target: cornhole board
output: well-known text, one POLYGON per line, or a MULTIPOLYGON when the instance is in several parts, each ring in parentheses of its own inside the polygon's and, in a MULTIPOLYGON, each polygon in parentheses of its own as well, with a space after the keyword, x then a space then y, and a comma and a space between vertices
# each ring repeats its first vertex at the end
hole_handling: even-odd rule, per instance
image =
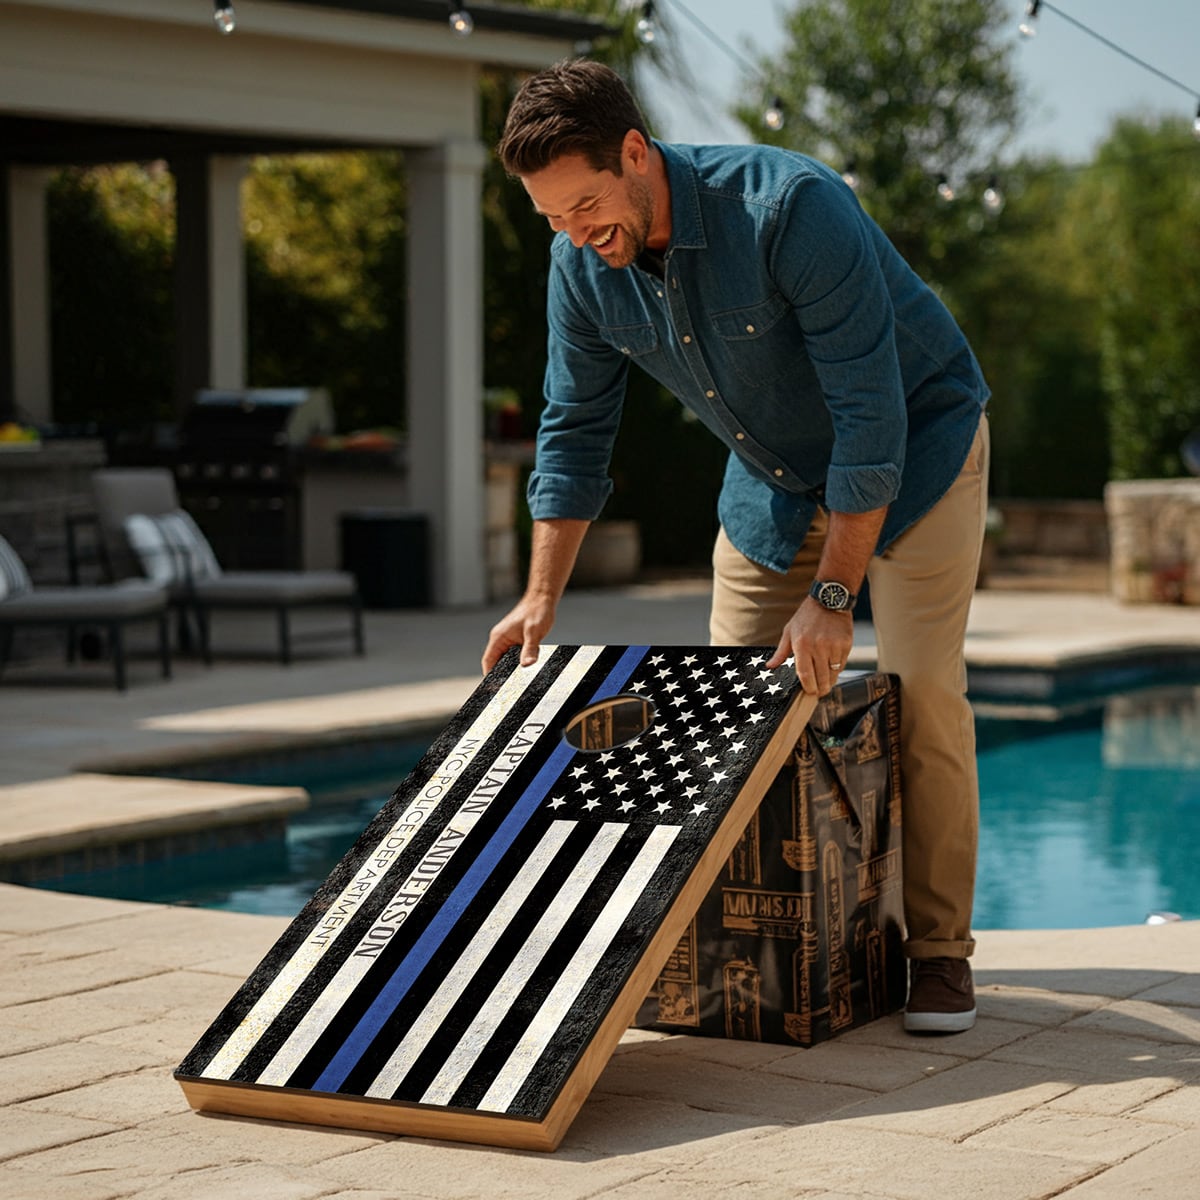
POLYGON ((512 649, 484 680, 174 1073, 196 1110, 544 1150, 556 1148, 803 729, 816 701, 800 692, 790 665, 767 671, 763 649, 620 646, 544 646, 536 664, 521 668, 512 649))

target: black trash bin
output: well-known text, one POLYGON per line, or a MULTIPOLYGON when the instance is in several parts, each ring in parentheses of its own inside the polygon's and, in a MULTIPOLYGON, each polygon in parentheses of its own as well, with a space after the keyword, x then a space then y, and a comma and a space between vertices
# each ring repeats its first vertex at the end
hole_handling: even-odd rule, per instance
POLYGON ((383 609, 428 607, 432 602, 429 523, 426 515, 398 509, 366 508, 344 512, 340 518, 341 568, 355 575, 364 607, 371 609, 383 609))

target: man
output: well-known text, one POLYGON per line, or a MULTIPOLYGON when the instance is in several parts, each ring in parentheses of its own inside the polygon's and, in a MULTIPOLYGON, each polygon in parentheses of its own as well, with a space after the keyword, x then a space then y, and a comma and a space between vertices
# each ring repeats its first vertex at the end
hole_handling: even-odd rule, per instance
POLYGON ((631 361, 669 389, 731 449, 720 499, 710 631, 713 644, 776 645, 769 668, 793 658, 802 688, 823 695, 832 688, 852 649, 854 596, 869 577, 880 669, 901 677, 906 951, 912 963, 905 1027, 914 1032, 952 1033, 972 1027, 976 1011, 969 963, 978 813, 973 718, 965 697, 963 643, 986 517, 987 387, 965 339, 940 301, 911 271, 834 171, 802 155, 762 146, 674 146, 652 141, 630 92, 610 69, 579 59, 531 76, 513 102, 498 153, 555 231, 548 299, 549 354, 536 466, 528 492, 534 527, 529 582, 522 599, 492 630, 483 659, 485 672, 512 645, 528 665, 551 626, 583 536, 612 490, 607 471, 631 361))

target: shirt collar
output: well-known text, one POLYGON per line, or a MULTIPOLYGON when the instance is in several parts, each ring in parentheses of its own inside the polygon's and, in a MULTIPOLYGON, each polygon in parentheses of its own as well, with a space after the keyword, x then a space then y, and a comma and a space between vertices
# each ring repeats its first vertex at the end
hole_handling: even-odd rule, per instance
POLYGON ((670 192, 671 214, 671 235, 667 253, 677 248, 706 248, 707 244, 700 207, 698 183, 695 170, 688 158, 677 148, 654 139, 654 144, 663 155, 670 192))

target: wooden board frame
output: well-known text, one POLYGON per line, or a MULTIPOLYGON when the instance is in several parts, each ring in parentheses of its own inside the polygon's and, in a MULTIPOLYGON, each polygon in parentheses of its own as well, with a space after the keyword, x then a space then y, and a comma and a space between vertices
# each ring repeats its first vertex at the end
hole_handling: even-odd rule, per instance
POLYGON ((791 665, 767 672, 762 649, 544 646, 536 667, 520 668, 514 649, 491 672, 175 1072, 191 1107, 204 1111, 549 1151, 557 1147, 815 708, 816 698, 799 691, 791 665), (655 718, 638 737, 604 750, 573 748, 562 735, 573 717, 590 704, 618 694, 647 698, 655 718), (580 867, 575 857, 611 852, 629 867, 604 893, 578 900, 559 934, 541 932, 580 867), (526 885, 528 936, 500 917, 502 876, 512 891, 539 853, 566 879, 541 918, 537 906, 555 882, 526 885), (456 850, 409 901, 405 889, 480 789, 491 791, 476 825, 453 842, 456 850), (499 965, 506 968, 490 994, 508 997, 509 1008, 493 1019, 453 990, 473 952, 479 969, 470 985, 487 990, 499 965), (592 947, 592 975, 573 971, 566 931, 573 920, 592 947), (569 996, 540 1049, 530 1049, 531 1031, 559 991, 569 996), (490 853, 496 879, 460 901, 471 868, 490 853), (503 986, 530 942, 540 938, 546 954, 525 967, 509 997, 503 986), (457 1090, 439 1099, 438 1082, 458 1059, 465 1061, 457 1090), (435 926, 453 931, 427 960, 417 954, 435 926), (509 1087, 505 1109, 494 1098, 523 1053, 526 1073, 509 1087), (593 931, 619 899, 621 907, 609 942, 593 931), (452 782, 447 765, 468 740, 475 747, 452 782), (381 930, 383 916, 419 911, 422 917, 381 930), (382 861, 382 849, 403 825, 408 841, 382 861), (503 842, 517 813, 528 819, 516 841, 503 842), (430 808, 417 825, 404 824, 427 796, 430 808), (496 925, 495 941, 474 952, 489 922, 496 925), (601 775, 620 781, 583 798, 601 775), (662 782, 668 761, 679 782, 672 789, 662 782), (509 966, 506 936, 519 945, 509 966), (485 726, 492 729, 485 740, 468 737, 485 726), (675 730, 695 736, 677 745, 675 730))

